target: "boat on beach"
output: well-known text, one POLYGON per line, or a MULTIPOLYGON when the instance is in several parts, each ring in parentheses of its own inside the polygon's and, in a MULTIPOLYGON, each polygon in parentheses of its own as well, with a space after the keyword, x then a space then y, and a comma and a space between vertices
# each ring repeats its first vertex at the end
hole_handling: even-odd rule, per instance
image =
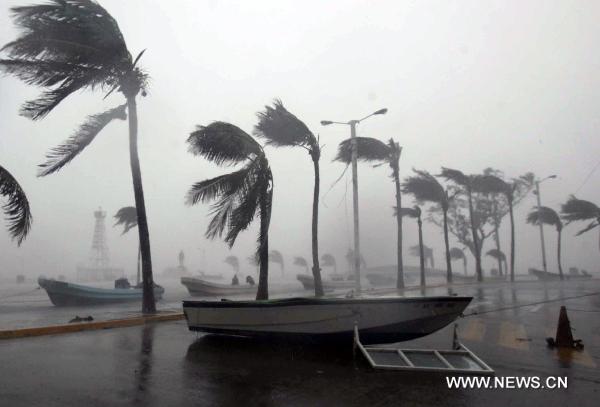
POLYGON ((220 296, 231 296, 249 294, 256 294, 258 288, 256 285, 244 284, 235 285, 218 283, 213 281, 207 281, 201 278, 195 277, 182 277, 180 281, 187 289, 191 296, 205 296, 209 297, 220 296))
MULTIPOLYGON (((528 273, 536 277, 541 281, 560 281, 560 275, 557 273, 545 272, 545 271, 532 268, 529 268, 528 273)), ((570 270, 569 274, 564 275, 564 279, 567 280, 592 279, 592 275, 584 271, 579 272, 579 271, 570 270)))
MULTIPOLYGON (((326 291, 331 291, 337 289, 351 289, 355 287, 354 280, 336 278, 338 279, 323 279, 322 282, 323 289, 326 291)), ((312 275, 302 274, 297 274, 297 280, 301 282, 305 290, 314 290, 314 278, 312 275)))
POLYGON ((352 341, 355 325, 359 332, 362 343, 369 344, 405 341, 428 335, 445 327, 459 317, 473 297, 440 296, 407 298, 398 297, 362 298, 296 298, 255 301, 212 301, 190 300, 183 301, 184 314, 190 330, 214 334, 234 335, 286 341, 319 342, 352 341))
MULTIPOLYGON (((52 303, 56 306, 102 305, 107 304, 142 301, 143 291, 142 287, 116 288, 101 288, 82 285, 40 277, 38 283, 47 293, 52 303)), ((154 291, 155 300, 161 299, 164 292, 164 288, 155 284, 154 291)))

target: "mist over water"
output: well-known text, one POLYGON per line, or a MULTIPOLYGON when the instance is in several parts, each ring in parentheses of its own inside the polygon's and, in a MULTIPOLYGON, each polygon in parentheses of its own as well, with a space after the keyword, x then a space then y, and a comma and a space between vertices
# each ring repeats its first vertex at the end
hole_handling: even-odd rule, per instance
MULTIPOLYGON (((393 136, 403 148, 400 164, 402 179, 415 167, 437 174, 443 165, 476 174, 488 166, 504 171, 509 178, 531 171, 541 178, 554 173, 559 178, 542 183, 543 204, 557 209, 576 190, 578 198, 598 202, 598 171, 582 184, 598 160, 600 121, 596 112, 600 91, 597 18, 600 4, 556 2, 465 2, 459 7, 447 2, 317 2, 278 2, 156 1, 140 0, 124 2, 105 0, 101 4, 115 17, 133 54, 147 48, 141 63, 151 76, 148 98, 139 98, 139 146, 155 275, 177 264, 177 254, 183 249, 189 271, 230 272, 223 260, 230 252, 238 256, 246 273, 255 269, 244 260, 256 250, 257 223, 241 235, 231 252, 221 240, 208 241, 203 235, 209 220, 208 205, 184 206, 184 196, 192 183, 229 171, 188 153, 185 141, 195 126, 218 120, 230 121, 250 133, 257 120, 254 114, 277 97, 317 135, 324 146, 321 161, 320 252, 334 254, 342 270, 346 267, 344 255, 352 243, 352 208, 349 172, 329 191, 345 165, 333 162, 338 143, 350 136, 347 127, 320 127, 322 119, 347 121, 386 106, 390 112, 358 126, 358 135, 386 140, 393 136)), ((38 95, 39 90, 25 85, 10 76, 0 77, 0 162, 17 178, 29 197, 34 218, 31 234, 19 249, 5 233, 0 233, 0 279, 14 280, 15 274, 74 276, 76 264, 87 262, 94 227, 93 211, 100 207, 107 211, 107 236, 112 264, 135 274, 138 235, 112 227, 112 215, 123 206, 133 205, 126 122, 111 123, 80 156, 56 174, 38 179, 35 174, 47 151, 67 138, 86 117, 122 103, 122 96, 115 94, 103 101, 100 93, 85 92, 71 97, 42 121, 33 122, 17 115, 21 103, 38 95)), ((274 201, 269 246, 285 255, 289 276, 303 270, 291 265, 293 256, 310 257, 310 224, 313 177, 310 158, 303 150, 265 148, 274 175, 274 201)), ((359 180, 362 252, 369 266, 395 264, 394 188, 388 167, 359 164, 359 180)), ((526 214, 536 202, 532 193, 516 209, 516 273, 525 273, 528 267, 541 268, 538 228, 525 224, 526 214)), ((577 226, 566 226, 563 239, 563 264, 597 272, 598 236, 596 231, 574 238, 577 226)), ((440 228, 424 222, 424 243, 433 248, 436 265, 443 266, 443 236, 440 228)), ((21 1, 4 1, 0 13, 0 44, 16 37, 7 9, 21 1)), ((408 255, 408 248, 418 243, 415 223, 404 221, 405 264, 418 265, 418 258, 408 255)), ((545 228, 549 270, 555 272, 556 233, 550 228, 545 228)), ((509 232, 507 217, 501 226, 501 247, 508 254, 509 232)), ((491 257, 482 258, 485 271, 497 265, 491 257)), ((404 195, 404 206, 412 205, 410 196, 404 195)), ((474 272, 474 260, 469 258, 470 275, 474 272)), ((483 252, 494 246, 489 238, 483 252)), ((270 274, 280 274, 275 265, 270 274)))

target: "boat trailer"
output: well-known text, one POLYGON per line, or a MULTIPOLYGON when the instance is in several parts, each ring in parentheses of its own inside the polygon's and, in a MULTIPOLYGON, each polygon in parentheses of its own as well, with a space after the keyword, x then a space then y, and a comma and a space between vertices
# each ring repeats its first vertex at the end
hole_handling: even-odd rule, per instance
POLYGON ((495 371, 459 341, 456 334, 457 327, 455 323, 454 332, 453 348, 445 350, 427 349, 403 349, 390 346, 363 345, 360 341, 358 326, 354 326, 354 347, 359 349, 371 366, 376 369, 429 372, 468 375, 495 375, 495 371))

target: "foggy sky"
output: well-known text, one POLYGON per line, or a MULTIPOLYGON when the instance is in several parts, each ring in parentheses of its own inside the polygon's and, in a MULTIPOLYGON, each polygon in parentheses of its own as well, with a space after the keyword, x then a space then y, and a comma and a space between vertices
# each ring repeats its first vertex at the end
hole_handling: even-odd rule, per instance
MULTIPOLYGON (((553 1, 255 1, 217 1, 101 0, 101 4, 117 19, 132 55, 147 49, 140 63, 151 76, 149 96, 138 101, 140 154, 155 273, 175 264, 178 251, 184 249, 189 269, 230 270, 221 260, 230 252, 224 242, 205 240, 208 206, 185 207, 183 197, 192 183, 229 171, 188 154, 185 141, 193 127, 224 119, 251 133, 257 112, 277 97, 312 129, 324 145, 321 164, 320 251, 335 254, 340 265, 351 243, 351 187, 345 199, 345 179, 324 196, 345 166, 332 162, 338 143, 350 135, 347 127, 320 127, 319 120, 354 120, 385 106, 389 114, 372 118, 360 125, 357 134, 386 140, 393 136, 403 147, 400 175, 407 176, 413 167, 437 173, 442 165, 474 173, 491 166, 511 177, 532 171, 541 177, 556 173, 560 178, 542 183, 543 204, 557 209, 576 190, 599 159, 600 54, 598 50, 600 3, 553 1)), ((86 117, 123 103, 120 93, 102 101, 103 93, 84 92, 70 97, 42 121, 33 122, 17 115, 21 104, 41 91, 8 76, 0 78, 0 163, 16 177, 29 196, 34 218, 33 230, 20 249, 10 239, 0 223, 0 277, 12 277, 19 272, 52 275, 74 273, 76 264, 87 261, 93 229, 93 211, 100 205, 111 216, 122 206, 133 205, 126 122, 111 123, 79 157, 58 173, 37 179, 36 166, 44 161, 44 153, 70 136, 86 117)), ((274 201, 269 248, 281 250, 291 267, 292 255, 310 256, 310 226, 313 174, 310 158, 303 149, 266 149, 274 173, 274 201)), ((395 263, 394 189, 388 168, 359 164, 359 181, 362 248, 369 266, 395 263)), ((566 227, 563 240, 563 267, 575 265, 598 272, 598 230, 573 238, 583 224, 566 227)), ((541 268, 538 228, 523 223, 536 198, 532 194, 516 209, 517 269, 520 273, 532 266, 541 268)), ((109 218, 107 226, 112 263, 134 273, 137 250, 137 230, 122 237, 109 218)), ((32 1, 2 1, 0 5, 0 44, 4 44, 17 36, 7 8, 32 1)), ((245 270, 251 269, 244 259, 255 250, 257 224, 240 236, 231 253, 240 256, 245 270)), ((443 265, 443 235, 439 228, 425 223, 424 242, 435 249, 436 264, 443 265)), ((600 205, 600 169, 576 195, 600 205)), ((549 271, 556 271, 556 232, 545 227, 549 271)), ((417 243, 416 223, 405 220, 405 249, 417 243)), ((506 218, 502 227, 502 248, 509 255, 509 226, 506 218)), ((484 269, 496 266, 492 259, 484 258, 484 269)), ((405 264, 419 264, 406 252, 405 264)), ((410 197, 404 195, 404 206, 413 205, 410 197)), ((492 239, 487 239, 484 253, 492 247, 492 239)))

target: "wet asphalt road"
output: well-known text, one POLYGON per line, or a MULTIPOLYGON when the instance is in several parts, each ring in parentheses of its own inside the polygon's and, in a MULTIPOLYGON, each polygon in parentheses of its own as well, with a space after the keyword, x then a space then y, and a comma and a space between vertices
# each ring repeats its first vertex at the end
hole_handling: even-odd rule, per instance
MULTIPOLYGON (((443 375, 375 371, 359 356, 353 361, 350 344, 327 348, 311 346, 287 346, 235 338, 197 335, 188 331, 185 322, 161 323, 137 327, 54 336, 0 341, 0 406, 226 406, 230 405, 291 406, 538 406, 596 406, 600 393, 600 295, 511 309, 515 305, 583 295, 600 291, 600 280, 585 282, 543 283, 496 284, 456 287, 454 293, 473 295, 475 300, 465 313, 481 312, 459 320, 459 337, 466 345, 495 369, 498 376, 567 376, 569 389, 549 390, 484 390, 448 389, 443 375), (545 337, 554 335, 559 309, 562 304, 567 306, 575 337, 583 339, 586 348, 581 352, 560 352, 546 348, 545 337), (501 308, 510 309, 485 313, 501 308)), ((452 326, 426 338, 404 343, 405 347, 449 347, 452 339, 452 326)), ((447 288, 432 289, 428 294, 447 294, 447 288)))

